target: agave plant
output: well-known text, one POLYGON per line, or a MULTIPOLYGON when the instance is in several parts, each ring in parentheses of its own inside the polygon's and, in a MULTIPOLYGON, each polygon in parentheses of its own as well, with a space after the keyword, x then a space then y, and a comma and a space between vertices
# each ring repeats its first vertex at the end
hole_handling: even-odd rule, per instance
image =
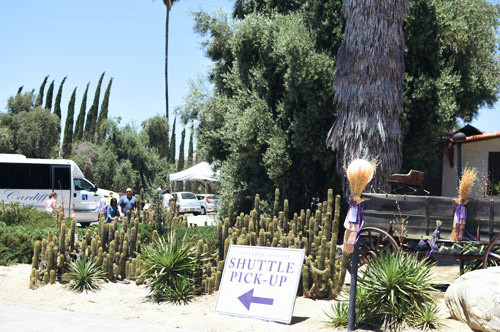
POLYGON ((143 272, 138 279, 140 281, 145 281, 152 298, 157 301, 170 301, 178 303, 189 301, 196 293, 194 285, 194 275, 196 267, 196 255, 193 248, 176 239, 175 233, 173 234, 168 241, 161 237, 150 245, 144 246, 139 257, 143 262, 143 272))
POLYGON ((69 267, 70 270, 68 279, 69 281, 68 288, 73 291, 80 293, 89 291, 94 292, 100 290, 101 286, 100 285, 103 280, 105 280, 105 275, 101 268, 91 260, 88 260, 84 257, 78 257, 76 261, 71 263, 69 267))

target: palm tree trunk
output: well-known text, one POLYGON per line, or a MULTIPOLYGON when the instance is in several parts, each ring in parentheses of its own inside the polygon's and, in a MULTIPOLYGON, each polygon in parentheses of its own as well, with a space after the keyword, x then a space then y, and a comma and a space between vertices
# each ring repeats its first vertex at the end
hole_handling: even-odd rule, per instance
MULTIPOLYGON (((335 100, 339 107, 337 118, 328 134, 327 145, 337 152, 337 169, 341 174, 349 162, 357 158, 371 159, 378 158, 377 171, 370 185, 369 191, 391 191, 386 179, 389 175, 400 170, 402 161, 401 150, 401 135, 399 120, 403 105, 404 43, 403 22, 409 6, 409 0, 344 0, 343 11, 346 21, 344 39, 338 51, 336 71, 333 81, 335 100)), ((348 189, 344 178, 343 186, 346 193, 348 189)))
POLYGON ((169 26, 169 16, 170 8, 167 6, 165 6, 166 10, 166 16, 165 37, 165 88, 166 108, 166 117, 168 120, 169 114, 169 109, 168 88, 168 46, 169 26))

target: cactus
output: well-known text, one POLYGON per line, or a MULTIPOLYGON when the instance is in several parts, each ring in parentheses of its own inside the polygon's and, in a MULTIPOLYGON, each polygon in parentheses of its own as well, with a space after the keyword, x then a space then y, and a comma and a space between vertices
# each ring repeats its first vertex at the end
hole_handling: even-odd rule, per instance
POLYGON ((280 192, 278 188, 276 188, 275 191, 275 195, 273 209, 273 216, 276 217, 278 216, 279 210, 279 204, 280 192))
POLYGON ((59 241, 58 253, 64 253, 65 251, 66 230, 66 226, 63 222, 60 228, 59 241))
POLYGON ((50 284, 54 284, 56 280, 56 271, 52 269, 51 271, 50 269, 49 276, 50 284))
POLYGON ((40 240, 36 240, 34 246, 34 250, 32 262, 32 268, 38 269, 39 267, 39 262, 41 247, 41 242, 40 240))
POLYGON ((232 225, 234 224, 234 207, 233 203, 230 203, 228 209, 228 213, 227 217, 231 226, 232 225))
POLYGON ((260 198, 259 194, 256 194, 255 197, 254 202, 255 218, 254 223, 257 224, 256 221, 258 221, 260 218, 260 198))
POLYGON ((74 249, 75 234, 76 226, 76 220, 74 219, 72 219, 71 224, 69 236, 69 250, 71 253, 74 249))

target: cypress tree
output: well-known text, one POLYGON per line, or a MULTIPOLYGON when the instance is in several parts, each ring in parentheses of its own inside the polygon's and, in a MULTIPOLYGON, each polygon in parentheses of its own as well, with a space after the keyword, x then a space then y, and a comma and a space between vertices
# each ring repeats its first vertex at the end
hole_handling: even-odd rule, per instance
POLYGON ((106 89, 104 97, 101 106, 101 108, 98 119, 97 124, 98 141, 100 142, 102 138, 103 133, 100 132, 101 128, 101 126, 108 117, 108 111, 109 103, 110 91, 113 79, 114 78, 111 78, 106 89))
POLYGON ((44 79, 40 87, 38 95, 35 102, 35 107, 40 106, 42 106, 43 100, 43 98, 45 86, 47 82, 49 75, 47 75, 44 79))
POLYGON ((79 114, 77 118, 74 130, 74 141, 78 141, 82 140, 83 136, 83 132, 84 124, 85 119, 86 105, 88 90, 90 82, 87 85, 83 96, 79 114))
MULTIPOLYGON (((54 107, 54 114, 58 116, 61 122, 62 119, 61 108, 60 106, 62 95, 63 86, 67 78, 67 76, 65 76, 61 82, 57 93, 55 102, 54 107)), ((61 132, 61 126, 59 126, 59 135, 61 132)))
POLYGON ((98 113, 98 105, 100 97, 100 92, 103 79, 105 73, 103 72, 99 80, 95 93, 93 103, 88 111, 85 126, 84 132, 89 141, 94 141, 94 138, 96 130, 96 125, 98 113))
POLYGON ((76 92, 77 88, 75 87, 70 99, 68 106, 68 110, 65 124, 63 142, 62 149, 63 157, 68 159, 71 154, 73 134, 73 120, 74 116, 75 100, 76 92))
POLYGON ((176 118, 174 118, 170 142, 169 141, 170 146, 169 157, 169 162, 175 164, 175 147, 176 143, 175 138, 176 138, 175 134, 176 128, 176 118))
POLYGON ((188 148, 188 153, 186 167, 187 168, 191 167, 193 164, 193 156, 194 134, 194 124, 192 124, 190 135, 190 138, 188 148))
POLYGON ((181 140, 179 150, 179 157, 177 167, 177 171, 182 171, 184 168, 184 154, 185 136, 185 129, 183 129, 181 133, 181 140))
POLYGON ((45 102, 45 107, 43 108, 50 110, 52 109, 53 91, 54 89, 54 79, 49 86, 48 91, 47 89, 47 94, 45 102))

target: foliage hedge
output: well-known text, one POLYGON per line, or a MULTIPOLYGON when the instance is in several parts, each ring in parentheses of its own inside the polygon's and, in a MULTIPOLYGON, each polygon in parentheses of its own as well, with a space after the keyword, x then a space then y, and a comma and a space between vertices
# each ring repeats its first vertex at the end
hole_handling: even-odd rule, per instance
MULTIPOLYGON (((21 206, 17 204, 0 204, 0 265, 10 265, 20 263, 31 263, 33 251, 34 242, 47 236, 48 232, 51 231, 55 234, 57 231, 53 216, 30 206, 21 206)), ((174 227, 176 237, 180 240, 184 239, 190 245, 194 247, 199 239, 203 239, 211 248, 215 247, 214 227, 195 227, 191 228, 181 227, 174 227)), ((140 224, 139 232, 144 243, 149 243, 152 234, 146 224, 140 224)), ((76 232, 80 238, 84 236, 87 230, 93 231, 96 226, 92 226, 87 228, 77 228, 76 232)), ((69 230, 69 218, 66 223, 69 230)))
POLYGON ((30 206, 21 206, 18 204, 4 204, 2 203, 0 207, 0 265, 7 265, 19 263, 30 263, 33 252, 33 245, 36 240, 41 240, 50 230, 54 232, 56 231, 54 219, 50 214, 30 206))

